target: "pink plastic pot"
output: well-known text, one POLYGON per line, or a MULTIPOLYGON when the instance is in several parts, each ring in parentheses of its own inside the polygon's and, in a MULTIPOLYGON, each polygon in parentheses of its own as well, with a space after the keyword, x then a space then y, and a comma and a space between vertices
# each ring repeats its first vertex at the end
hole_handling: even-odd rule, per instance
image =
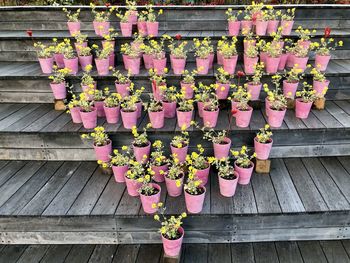
POLYGON ((272 127, 277 128, 282 126, 284 117, 286 112, 286 109, 280 111, 276 110, 275 110, 270 107, 269 111, 268 120, 268 124, 272 127))
POLYGON ((309 114, 313 103, 312 102, 308 102, 306 103, 302 101, 298 98, 299 99, 296 99, 295 109, 295 113, 297 118, 305 119, 307 118, 309 114))
POLYGON ((287 53, 288 55, 286 63, 286 65, 288 68, 292 68, 294 66, 295 62, 294 63, 295 57, 296 56, 292 53, 287 53))
POLYGON ((92 65, 92 61, 93 57, 92 55, 88 56, 78 56, 79 62, 80 65, 82 70, 85 71, 86 71, 86 66, 88 65, 92 65))
POLYGON ((252 82, 248 82, 250 83, 247 83, 247 90, 249 94, 250 92, 251 96, 251 100, 254 101, 259 100, 261 88, 262 88, 262 84, 261 83, 259 84, 253 84, 252 82))
POLYGON ((153 178, 154 181, 160 183, 160 182, 164 182, 164 175, 168 170, 168 166, 166 163, 165 165, 159 166, 152 165, 151 168, 154 173, 153 178), (162 174, 161 172, 162 170, 162 174))
POLYGON ((129 195, 132 196, 139 196, 138 188, 139 189, 141 187, 142 183, 140 183, 136 180, 130 179, 126 176, 125 177, 125 181, 127 190, 129 195))
POLYGON ((132 129, 133 126, 136 126, 137 122, 137 111, 131 112, 126 112, 122 110, 121 111, 121 115, 123 123, 124 128, 127 129, 132 129))
POLYGON ((96 68, 97 68, 98 75, 103 76, 104 76, 108 75, 109 71, 109 59, 107 58, 105 59, 95 59, 96 68))
POLYGON ((234 172, 235 178, 233 179, 227 179, 223 178, 220 176, 218 176, 219 182, 219 186, 220 194, 225 197, 230 197, 234 196, 236 189, 239 177, 238 173, 236 171, 234 172))
POLYGON ((219 85, 217 89, 215 91, 216 94, 218 99, 223 100, 223 99, 227 99, 229 93, 230 87, 230 83, 222 83, 216 82, 217 85, 219 85))
POLYGON ((197 70, 199 75, 204 75, 208 74, 209 69, 209 65, 210 61, 209 62, 209 57, 207 58, 198 58, 197 56, 196 61, 197 70))
MULTIPOLYGON (((231 100, 231 111, 234 110, 236 110, 238 103, 239 102, 235 100, 231 100)), ((235 115, 235 113, 232 113, 232 115, 235 115)))
POLYGON ((66 68, 68 68, 70 70, 70 74, 75 75, 78 73, 78 58, 76 57, 77 58, 69 59, 64 58, 65 69, 66 68))
POLYGON ((283 28, 282 31, 282 35, 286 36, 291 34, 291 33, 293 26, 294 22, 293 20, 291 21, 282 20, 281 23, 281 27, 283 28))
POLYGON ((88 129, 92 129, 96 127, 97 125, 97 111, 96 109, 92 109, 94 110, 90 112, 86 112, 80 111, 80 115, 83 123, 84 128, 88 129))
POLYGON ((214 53, 210 53, 209 56, 209 69, 212 69, 214 60, 214 53))
POLYGON ((203 124, 205 127, 212 128, 216 127, 217 122, 219 114, 219 109, 218 109, 215 111, 208 111, 204 109, 203 110, 203 124))
POLYGON ((197 101, 197 103, 198 113, 200 117, 203 117, 203 113, 204 103, 200 101, 197 101))
POLYGON ((150 155, 151 148, 151 144, 152 143, 148 142, 148 145, 143 147, 141 147, 133 145, 133 149, 136 161, 142 163, 147 163, 149 159, 150 155), (147 156, 147 158, 143 158, 146 156, 147 156))
POLYGON ((64 68, 64 58, 63 54, 59 53, 55 53, 54 56, 54 60, 58 68, 64 68))
POLYGON ((323 56, 316 54, 315 59, 315 63, 314 67, 319 69, 321 71, 326 71, 327 67, 331 57, 330 55, 326 56, 323 56))
POLYGON ((140 118, 142 114, 142 102, 138 102, 136 103, 137 111, 137 118, 140 118))
POLYGON ((162 91, 160 87, 161 87, 165 86, 166 88, 166 83, 164 83, 157 85, 156 82, 152 82, 151 84, 152 88, 152 92, 155 99, 156 100, 162 100, 163 96, 162 91))
POLYGON ((79 43, 75 42, 77 43, 74 43, 75 48, 78 55, 80 54, 81 49, 87 47, 87 42, 85 41, 86 42, 79 43))
POLYGON ((41 69, 44 74, 48 74, 52 73, 54 58, 52 57, 50 58, 38 58, 41 69))
POLYGON ((123 54, 122 53, 122 57, 125 70, 128 70, 129 68, 129 57, 127 55, 123 54))
POLYGON ((177 122, 179 127, 182 127, 184 124, 187 129, 190 125, 191 119, 192 121, 193 110, 187 112, 179 111, 178 109, 176 110, 177 116, 177 122))
POLYGON ((184 91, 185 95, 185 99, 192 99, 193 97, 194 92, 193 87, 196 85, 193 83, 184 83, 182 80, 180 83, 181 90, 184 91))
POLYGON ((125 181, 125 174, 127 173, 128 169, 128 165, 123 165, 125 166, 112 166, 112 170, 114 175, 115 181, 119 183, 124 183, 125 181))
POLYGON ((228 21, 228 25, 229 33, 230 36, 238 36, 240 28, 241 22, 239 21, 228 21))
POLYGON ((122 35, 124 37, 131 37, 132 35, 132 23, 124 22, 120 22, 120 26, 122 35))
POLYGON ((269 115, 269 113, 271 105, 270 100, 269 102, 268 97, 265 97, 265 110, 267 118, 269 115))
POLYGON ((108 22, 101 22, 93 21, 93 25, 96 35, 102 36, 108 34, 109 32, 110 22, 106 21, 108 22))
POLYGON ((130 92, 129 91, 130 83, 122 84, 115 82, 115 85, 117 93, 119 93, 122 97, 123 98, 127 96, 129 96, 130 92))
POLYGON ((169 196, 174 197, 180 196, 182 193, 183 188, 183 184, 184 176, 183 176, 179 179, 175 180, 173 180, 165 176, 165 180, 167 191, 169 196), (178 181, 178 180, 182 183, 181 184, 179 188, 176 184, 176 181, 178 181))
POLYGON ((261 51, 259 55, 260 58, 260 62, 264 62, 262 63, 266 64, 266 59, 268 55, 267 52, 265 52, 261 51))
POLYGON ((200 180, 202 181, 200 185, 201 186, 205 186, 207 184, 209 176, 210 169, 210 165, 208 163, 208 167, 204 169, 197 169, 195 173, 195 177, 196 177, 200 180))
POLYGON ((80 107, 74 107, 69 109, 71 116, 73 124, 74 123, 82 123, 82 120, 80 114, 80 107))
POLYGON ((289 54, 283 54, 285 53, 281 54, 280 61, 278 66, 278 70, 280 70, 281 71, 285 69, 287 60, 288 60, 289 54))
POLYGON ((203 207, 205 197, 206 189, 206 188, 202 186, 202 187, 204 190, 204 192, 202 194, 198 195, 194 195, 190 194, 186 191, 184 191, 185 197, 185 202, 187 210, 189 213, 196 214, 201 212, 203 207))
POLYGON ((144 64, 146 69, 150 69, 153 68, 153 59, 152 55, 144 54, 143 53, 143 58, 144 64))
POLYGON ((294 65, 298 64, 297 65, 299 66, 295 67, 304 71, 306 69, 307 65, 307 64, 309 57, 300 57, 294 56, 294 65))
POLYGON ((50 86, 51 88, 55 99, 65 99, 67 94, 66 87, 66 83, 64 82, 62 83, 50 83, 50 86))
POLYGON ((249 107, 249 109, 245 111, 243 111, 237 108, 237 113, 235 115, 236 121, 236 125, 239 127, 248 127, 249 125, 253 110, 253 108, 249 107))
POLYGON ((258 142, 257 138, 254 138, 254 150, 256 154, 256 158, 260 160, 267 160, 269 157, 273 143, 273 142, 272 138, 269 142, 265 143, 258 142))
POLYGON ((266 72, 270 74, 274 74, 277 73, 278 69, 278 66, 280 61, 280 57, 273 57, 267 56, 266 61, 266 66, 265 64, 266 72))
POLYGON ((304 41, 299 40, 298 43, 298 45, 302 46, 304 49, 309 49, 311 42, 312 41, 306 40, 302 40, 304 41))
POLYGON ((137 20, 138 12, 135 10, 131 11, 128 11, 129 15, 128 13, 128 22, 134 25, 138 24, 137 23, 137 20))
POLYGON ((146 22, 147 32, 149 36, 157 37, 158 36, 159 26, 159 22, 146 22))
POLYGON ((88 92, 90 89, 95 90, 96 90, 97 84, 96 80, 93 85, 93 88, 90 88, 89 85, 81 85, 81 87, 83 91, 84 92, 88 92))
POLYGON ((181 226, 179 229, 180 234, 181 232, 181 236, 179 239, 175 240, 170 240, 166 238, 162 235, 162 240, 164 252, 166 255, 174 257, 179 255, 181 248, 183 240, 184 232, 184 230, 181 226))
POLYGON ((249 184, 252 174, 254 168, 254 164, 255 163, 251 162, 251 167, 247 168, 243 168, 238 166, 235 161, 234 168, 235 170, 238 174, 238 184, 245 185, 249 184))
POLYGON ((99 146, 93 145, 95 151, 96 159, 97 160, 102 160, 104 162, 108 162, 110 160, 110 156, 112 152, 112 143, 110 140, 108 144, 103 146, 99 146))
POLYGON ((106 107, 104 104, 104 110, 106 118, 107 123, 113 124, 118 123, 120 116, 120 106, 116 107, 106 107))
POLYGON ((291 83, 287 82, 287 80, 283 80, 283 92, 284 96, 288 98, 292 98, 294 99, 298 86, 299 82, 291 83))
POLYGON ((313 80, 313 89, 316 90, 316 95, 324 96, 323 92, 328 88, 330 81, 328 80, 323 81, 325 82, 320 82, 320 81, 313 80))
POLYGON ((113 67, 114 69, 115 65, 115 55, 116 54, 112 53, 108 56, 109 66, 109 67, 113 67))
POLYGON ((253 23, 251 20, 245 20, 241 21, 241 30, 243 34, 243 32, 248 33, 250 31, 251 31, 253 23))
POLYGON ((170 145, 171 149, 172 156, 173 155, 175 154, 178 159, 180 163, 182 163, 186 161, 186 157, 188 152, 188 145, 185 146, 181 148, 174 147, 173 145, 170 145))
POLYGON ((267 30, 267 34, 269 35, 273 33, 277 32, 278 27, 279 23, 279 21, 277 20, 270 20, 268 21, 267 30))
POLYGON ((181 75, 185 68, 186 64, 186 59, 184 58, 172 58, 172 65, 173 71, 175 75, 181 75))
POLYGON ((162 101, 162 103, 164 111, 164 117, 167 118, 174 118, 176 115, 176 102, 168 102, 162 101))
POLYGON ((154 204, 158 204, 160 200, 161 191, 161 187, 158 185, 153 183, 151 184, 153 188, 158 189, 158 191, 156 194, 149 196, 144 195, 141 193, 140 192, 140 197, 143 210, 146 214, 152 214, 156 212, 157 212, 157 208, 153 208, 152 205, 154 204))
POLYGON ((140 35, 144 37, 147 36, 148 32, 147 34, 147 28, 146 21, 138 21, 137 24, 137 26, 139 34, 140 35))
POLYGON ((216 159, 220 159, 225 158, 229 156, 229 152, 231 147, 231 141, 230 139, 226 137, 224 140, 227 143, 217 144, 218 143, 213 143, 214 155, 216 159))
POLYGON ((223 63, 223 57, 220 51, 218 49, 217 54, 217 63, 218 65, 222 65, 223 63))
POLYGON ((238 55, 236 55, 230 58, 227 58, 223 57, 223 66, 224 70, 230 74, 234 74, 235 72, 236 67, 238 58, 238 55))
POLYGON ((244 70, 246 74, 254 74, 255 70, 254 67, 258 62, 259 58, 257 57, 253 57, 255 58, 247 57, 245 54, 244 57, 244 70))
POLYGON ((256 22, 256 35, 261 36, 265 36, 266 34, 268 23, 268 21, 258 20, 256 22))
POLYGON ((164 73, 164 70, 166 67, 167 58, 165 57, 161 59, 159 59, 153 58, 153 67, 156 71, 158 75, 160 75, 164 73))
POLYGON ((130 72, 130 74, 134 75, 138 75, 140 72, 140 67, 141 59, 140 57, 134 58, 129 57, 128 60, 127 65, 128 63, 128 69, 130 72))
POLYGON ((69 28, 70 35, 73 35, 79 32, 80 32, 80 26, 81 28, 80 22, 67 22, 68 30, 69 28))
POLYGON ((164 114, 164 110, 162 110, 158 112, 154 112, 148 111, 150 121, 152 125, 152 128, 157 129, 163 128, 164 126, 164 120, 165 116, 164 114))

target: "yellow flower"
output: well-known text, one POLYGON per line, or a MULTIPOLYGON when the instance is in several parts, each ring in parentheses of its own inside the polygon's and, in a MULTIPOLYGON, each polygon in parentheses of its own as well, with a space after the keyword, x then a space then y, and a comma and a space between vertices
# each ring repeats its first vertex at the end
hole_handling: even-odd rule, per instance
POLYGON ((157 208, 157 204, 155 203, 153 203, 152 206, 153 209, 157 208))
POLYGON ((182 184, 180 180, 176 180, 176 185, 177 187, 181 187, 182 184))
POLYGON ((184 218, 188 217, 186 216, 188 215, 184 212, 180 215, 184 218))
POLYGON ((159 215, 154 215, 154 219, 157 221, 159 221, 160 220, 159 215))

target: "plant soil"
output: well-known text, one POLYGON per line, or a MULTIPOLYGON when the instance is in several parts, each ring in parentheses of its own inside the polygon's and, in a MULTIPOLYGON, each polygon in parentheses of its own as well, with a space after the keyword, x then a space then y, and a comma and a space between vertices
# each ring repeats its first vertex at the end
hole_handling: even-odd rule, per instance
POLYGON ((198 193, 197 194, 193 194, 189 192, 186 190, 185 190, 188 194, 198 196, 196 195, 200 195, 204 193, 204 188, 200 187, 198 188, 197 189, 198 193))
POLYGON ((164 238, 168 239, 169 240, 176 240, 180 238, 181 238, 182 235, 179 230, 178 230, 175 238, 171 238, 166 235, 167 234, 162 234, 164 238))

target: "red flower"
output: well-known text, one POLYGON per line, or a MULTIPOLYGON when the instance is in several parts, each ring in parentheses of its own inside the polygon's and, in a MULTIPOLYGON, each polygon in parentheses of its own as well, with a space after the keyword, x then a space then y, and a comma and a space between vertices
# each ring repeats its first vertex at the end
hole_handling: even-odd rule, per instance
POLYGON ((241 78, 239 77, 244 77, 245 75, 246 74, 242 71, 238 71, 237 74, 238 77, 241 78))
POLYGON ((231 111, 231 115, 233 116, 237 113, 237 109, 235 108, 234 107, 231 111))
POLYGON ((330 27, 326 27, 324 31, 324 38, 328 38, 329 37, 331 32, 331 28, 330 27))
POLYGON ((33 31, 31 30, 27 30, 26 33, 29 37, 32 37, 33 33, 33 31))
POLYGON ((109 8, 111 4, 109 3, 105 3, 105 5, 108 9, 109 8))
POLYGON ((181 34, 177 34, 176 36, 175 34, 175 38, 178 40, 181 40, 182 37, 181 34))
POLYGON ((257 12, 256 14, 255 12, 252 16, 252 21, 255 22, 257 20, 258 16, 257 12))

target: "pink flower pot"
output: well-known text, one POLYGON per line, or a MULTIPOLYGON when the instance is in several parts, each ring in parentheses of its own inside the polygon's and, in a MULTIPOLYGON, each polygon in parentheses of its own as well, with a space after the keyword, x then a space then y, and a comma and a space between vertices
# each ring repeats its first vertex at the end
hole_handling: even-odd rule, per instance
POLYGON ((149 36, 157 37, 158 35, 159 26, 159 22, 146 22, 147 32, 149 36))
POLYGON ((113 53, 111 53, 108 58, 109 63, 109 67, 113 67, 114 69, 115 65, 115 54, 113 53))
POLYGON ((122 110, 121 111, 121 115, 123 123, 124 128, 127 129, 132 129, 133 126, 136 126, 137 122, 137 111, 131 112, 126 112, 122 110))
POLYGON ((258 20, 256 22, 256 35, 261 36, 265 36, 266 34, 267 27, 268 25, 268 21, 258 20))
POLYGON ((141 193, 140 192, 140 197, 143 210, 146 214, 152 214, 156 212, 157 212, 157 208, 153 208, 152 205, 154 204, 158 204, 160 200, 161 191, 161 187, 158 185, 153 183, 151 184, 153 188, 158 189, 158 191, 156 194, 149 196, 144 195, 141 193))
POLYGON ((279 22, 278 20, 270 20, 268 21, 267 30, 267 34, 269 35, 273 33, 276 33, 278 28, 279 22))
POLYGON ((106 21, 108 22, 101 22, 93 21, 93 25, 96 35, 102 36, 108 34, 109 32, 110 22, 106 21))
POLYGON ((187 129, 190 125, 191 119, 192 121, 193 110, 187 112, 179 111, 178 109, 176 110, 177 116, 177 122, 179 127, 183 127, 181 126, 185 125, 187 129))
POLYGON ((204 75, 208 74, 209 68, 209 57, 207 58, 198 58, 197 56, 196 61, 197 70, 199 75, 204 75))
POLYGON ((115 82, 115 85, 117 93, 119 93, 122 97, 123 98, 127 96, 129 96, 130 92, 129 91, 130 83, 122 84, 115 82))
POLYGON ((205 186, 207 184, 209 176, 210 169, 210 165, 208 163, 208 167, 204 169, 197 169, 195 173, 195 177, 196 177, 200 180, 202 181, 200 185, 201 186, 205 186))
MULTIPOLYGON (((231 101, 231 111, 234 110, 236 110, 238 103, 238 101, 232 100, 231 101)), ((235 115, 235 113, 232 113, 232 115, 235 115)))
POLYGON ((284 46, 284 41, 272 41, 272 44, 276 46, 276 48, 278 44, 278 47, 282 49, 284 46))
POLYGON ((283 92, 284 96, 288 98, 292 98, 294 99, 298 86, 299 82, 291 83, 287 82, 287 80, 283 80, 283 92))
POLYGON ((197 103, 198 113, 200 117, 203 117, 203 113, 204 103, 200 101, 197 101, 197 103))
POLYGON ((188 145, 181 147, 183 148, 178 148, 171 145, 170 144, 172 156, 173 155, 175 154, 178 159, 180 163, 182 163, 186 161, 186 156, 188 152, 188 145))
POLYGON ((268 120, 268 124, 272 127, 277 128, 282 126, 284 117, 286 112, 286 109, 280 111, 276 110, 275 110, 270 107, 269 111, 268 120))
POLYGON ((70 35, 73 35, 79 32, 80 32, 80 26, 81 28, 80 22, 67 22, 68 30, 69 28, 70 35))
POLYGON ((222 65, 223 63, 223 57, 220 51, 217 51, 217 63, 218 65, 222 65))
POLYGON ((83 48, 87 47, 87 42, 85 41, 86 42, 78 43, 76 42, 74 43, 75 49, 78 55, 80 54, 80 50, 83 48))
POLYGON ((72 122, 75 123, 82 123, 82 120, 80 114, 80 107, 74 107, 70 109, 69 108, 72 119, 72 122))
POLYGON ((128 60, 127 65, 128 63, 128 69, 130 72, 130 74, 134 75, 138 75, 140 72, 140 67, 141 59, 140 57, 136 58, 130 58, 129 56, 128 60))
POLYGON ((93 145, 95 151, 96 159, 97 160, 102 160, 104 162, 108 162, 110 160, 110 156, 112 152, 112 143, 110 140, 108 144, 103 146, 99 146, 93 145))
POLYGON ((95 100, 94 105, 97 111, 97 117, 105 117, 104 106, 104 102, 102 101, 96 101, 95 100))
POLYGON ((311 42, 312 41, 306 40, 302 40, 304 41, 299 40, 298 43, 298 45, 302 46, 304 49, 309 49, 311 42))
MULTIPOLYGON (((260 62, 264 62, 262 63, 266 64, 266 59, 268 55, 267 52, 263 52, 261 51, 259 55, 260 59, 260 62)), ((255 73, 255 70, 254 71, 255 73)))
POLYGON ((143 147, 141 147, 133 145, 133 149, 136 161, 142 163, 147 163, 149 159, 150 155, 151 148, 151 144, 152 143, 148 142, 148 145, 143 147), (145 158, 143 157, 148 156, 145 158))
POLYGON ((56 64, 58 68, 64 68, 64 55, 60 53, 55 53, 54 56, 54 61, 56 64))
POLYGON ((330 81, 328 80, 326 80, 322 82, 314 80, 313 81, 313 89, 316 90, 316 95, 324 96, 323 92, 328 88, 330 81))
POLYGON ((129 68, 129 57, 127 55, 123 54, 122 53, 122 57, 125 70, 128 70, 129 68))
POLYGON ((201 212, 203 207, 205 196, 206 191, 205 187, 202 186, 204 190, 204 191, 202 194, 198 195, 194 195, 190 194, 186 191, 184 191, 185 197, 185 202, 187 210, 189 213, 196 214, 201 212))
POLYGON ((152 55, 144 54, 143 53, 143 58, 144 64, 146 69, 150 69, 153 68, 153 59, 152 55))
POLYGON ((138 24, 137 23, 137 20, 138 12, 135 10, 131 11, 129 11, 128 18, 128 22, 134 25, 138 24))
POLYGON ((271 104, 269 100, 268 101, 268 97, 265 97, 265 110, 267 118, 269 115, 270 108, 271 104))
POLYGON ((97 125, 97 111, 96 109, 92 109, 94 110, 90 112, 86 112, 80 111, 80 115, 83 123, 84 128, 87 129, 92 129, 96 127, 97 125))
POLYGON ((299 66, 295 67, 304 71, 306 69, 307 65, 307 64, 309 57, 299 57, 295 56, 294 59, 294 65, 298 64, 297 65, 299 66))
POLYGON ((50 58, 38 58, 41 69, 44 74, 48 74, 52 73, 54 58, 52 57, 50 58))
POLYGON ((227 179, 223 178, 220 176, 218 176, 219 180, 219 186, 220 194, 225 197, 230 197, 234 196, 239 178, 239 176, 237 172, 235 170, 234 175, 237 177, 233 179, 227 179))
POLYGON ((245 111, 243 111, 239 109, 237 109, 237 113, 235 115, 236 121, 236 125, 239 127, 248 127, 249 125, 253 110, 253 108, 249 107, 249 109, 245 111))
POLYGON ((183 176, 179 179, 175 180, 173 180, 165 176, 165 180, 167 191, 169 196, 174 197, 180 196, 182 193, 183 188, 183 184, 184 176, 183 176), (179 180, 181 182, 181 186, 179 187, 176 185, 176 181, 178 181, 179 180))
POLYGON ((142 185, 142 183, 140 183, 136 180, 130 179, 126 176, 125 177, 125 181, 127 190, 129 195, 134 197, 139 196, 139 194, 138 190, 142 185))
POLYGON ((230 58, 225 58, 224 56, 223 61, 223 66, 224 70, 230 74, 234 74, 235 72, 236 67, 237 63, 238 55, 236 55, 230 58))
POLYGON ((158 85, 154 82, 151 83, 152 88, 152 92, 155 99, 158 100, 162 100, 163 96, 162 92, 160 88, 161 87, 165 86, 166 88, 166 84, 164 83, 158 85))
POLYGON ((251 31, 253 23, 251 20, 245 20, 241 21, 241 29, 242 33, 244 32, 249 33, 247 32, 251 31))
POLYGON ((294 22, 293 20, 291 21, 282 20, 281 23, 281 27, 283 28, 282 31, 282 35, 286 36, 291 34, 291 33, 293 26, 294 22))
POLYGON ((164 126, 164 120, 165 116, 164 114, 164 110, 162 110, 158 112, 152 112, 150 111, 148 112, 150 121, 152 125, 152 128, 157 129, 163 128, 164 126))
POLYGON ((167 118, 174 118, 176 115, 176 102, 168 102, 162 101, 162 103, 164 111, 164 117, 167 118))
POLYGON ((228 25, 229 33, 230 36, 238 36, 240 28, 240 26, 241 22, 239 21, 228 21, 228 25))
POLYGON ((255 70, 254 67, 258 62, 259 58, 257 57, 253 57, 255 58, 247 57, 245 54, 244 57, 244 70, 246 74, 254 74, 255 70))
POLYGON ((125 181, 125 174, 127 173, 128 169, 128 165, 123 165, 125 166, 112 166, 112 170, 114 175, 115 181, 119 183, 124 183, 125 181))
POLYGON ((279 69, 281 71, 285 69, 287 60, 288 60, 289 54, 287 54, 283 53, 282 55, 281 53, 280 61, 278 67, 278 71, 279 69))
POLYGON ((154 181, 160 183, 160 182, 164 182, 165 178, 164 180, 164 175, 168 170, 168 166, 166 163, 165 165, 159 166, 152 165, 151 168, 154 173, 153 178, 154 181), (163 171, 163 174, 160 172, 163 171))
POLYGON ((203 125, 206 127, 212 128, 216 127, 217 122, 219 114, 219 109, 218 109, 215 111, 208 111, 204 109, 203 110, 203 125))
POLYGON ((98 75, 103 76, 104 76, 108 75, 109 71, 109 59, 107 58, 105 59, 95 59, 96 68, 97 68, 98 75))
POLYGON ((165 57, 161 59, 159 59, 153 58, 153 67, 156 71, 158 75, 160 75, 164 73, 164 70, 166 67, 167 58, 165 57))
POLYGON ((92 55, 88 56, 78 56, 79 62, 80 65, 82 70, 85 71, 86 71, 85 69, 87 65, 92 65, 92 61, 93 57, 92 55))
POLYGON ((209 69, 212 69, 214 60, 214 53, 210 53, 209 56, 209 69))
POLYGON ((315 59, 315 63, 314 67, 319 69, 321 71, 326 71, 327 67, 331 57, 330 55, 326 56, 323 56, 316 54, 315 59))
POLYGON ((118 123, 120 115, 120 107, 106 107, 107 106, 103 105, 106 118, 107 123, 113 124, 118 123))
POLYGON ((93 88, 90 88, 89 85, 81 85, 81 87, 83 91, 84 92, 88 92, 90 89, 95 90, 96 90, 97 84, 96 80, 93 85, 93 88))
POLYGON ((184 232, 184 230, 181 226, 178 231, 182 234, 180 238, 175 240, 170 240, 166 238, 162 235, 162 240, 164 252, 166 255, 174 257, 179 255, 181 248, 183 240, 184 232))
POLYGON ((280 61, 280 57, 273 57, 267 56, 266 61, 266 72, 270 74, 274 74, 277 73, 278 69, 278 66, 280 61))
POLYGON ((67 94, 66 87, 66 83, 64 82, 62 83, 50 83, 50 86, 51 88, 55 99, 65 99, 67 94))
POLYGON ((215 91, 216 94, 218 99, 223 100, 223 99, 227 99, 229 93, 230 87, 230 83, 222 83, 216 82, 217 85, 219 85, 217 89, 215 91))
POLYGON ((238 174, 238 184, 245 185, 249 184, 252 174, 254 168, 254 164, 255 163, 251 162, 251 167, 247 168, 243 168, 238 166, 235 161, 234 168, 235 170, 238 174))
POLYGON ((147 36, 148 32, 147 34, 147 28, 146 21, 138 21, 137 24, 138 31, 140 35, 144 37, 147 36))
POLYGON ((301 101, 301 99, 297 98, 299 99, 296 99, 295 109, 295 113, 297 118, 305 119, 307 118, 309 114, 313 103, 312 102, 308 102, 306 103, 301 101))
POLYGON ((184 58, 173 58, 172 61, 172 65, 173 71, 175 75, 181 75, 185 68, 186 64, 186 59, 184 58))
POLYGON ((273 140, 271 138, 270 142, 264 143, 259 142, 256 137, 255 139, 254 137, 254 150, 257 156, 256 157, 257 159, 262 160, 267 160, 269 157, 271 149, 273 144, 273 140))
POLYGON ((124 37, 131 37, 132 35, 132 23, 124 22, 120 22, 120 26, 122 35, 124 37))
POLYGON ((136 103, 137 111, 137 118, 140 118, 142 114, 142 102, 138 102, 136 103))
POLYGON ((253 84, 252 82, 248 82, 250 83, 247 83, 247 90, 249 94, 250 92, 251 96, 251 100, 254 101, 259 100, 261 88, 262 88, 262 84, 261 83, 259 84, 253 84))
POLYGON ((294 66, 295 62, 294 63, 295 59, 295 55, 292 53, 287 53, 288 55, 286 63, 286 65, 288 68, 292 68, 294 66))
POLYGON ((231 147, 231 141, 230 139, 226 137, 225 140, 226 144, 221 144, 213 143, 214 155, 216 159, 220 159, 225 158, 229 156, 229 152, 231 147))
POLYGON ((66 68, 68 68, 70 70, 70 74, 75 75, 78 73, 78 58, 76 57, 77 58, 69 59, 64 58, 65 69, 66 68))
POLYGON ((185 99, 192 99, 193 97, 194 92, 193 87, 194 86, 196 85, 193 83, 184 83, 182 80, 180 83, 181 91, 182 89, 185 93, 185 99))

